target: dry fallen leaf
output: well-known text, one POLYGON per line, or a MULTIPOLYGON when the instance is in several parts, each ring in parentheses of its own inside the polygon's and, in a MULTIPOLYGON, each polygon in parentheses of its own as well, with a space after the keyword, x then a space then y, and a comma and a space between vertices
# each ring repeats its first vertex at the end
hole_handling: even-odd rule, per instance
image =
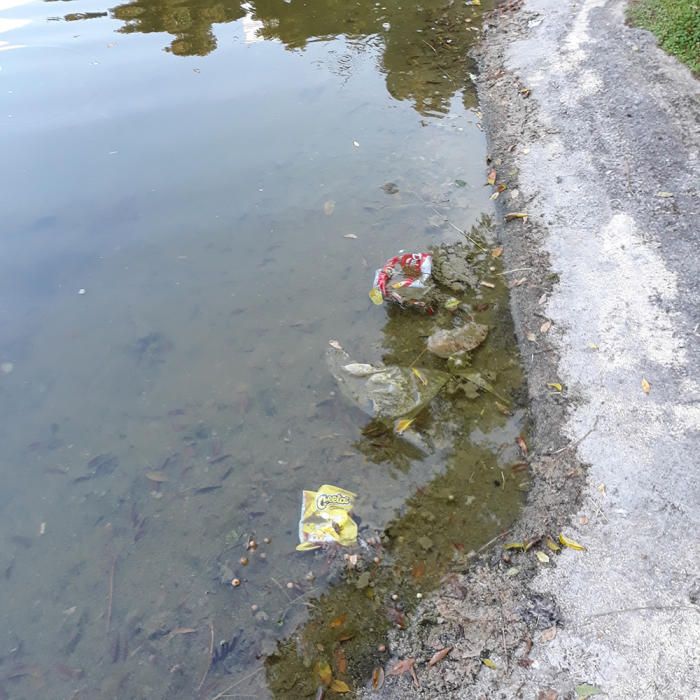
POLYGON ((331 339, 333 340, 329 340, 329 345, 335 349, 341 351, 342 351, 342 347, 339 341, 335 340, 331 339))
POLYGON ((561 384, 559 383, 548 383, 547 386, 553 389, 558 392, 562 392, 563 388, 561 384))
POLYGON ((408 429, 414 421, 415 417, 410 419, 405 419, 399 420, 396 424, 395 429, 396 433, 400 435, 408 429))
POLYGON ((347 693, 351 690, 349 686, 343 681, 339 679, 334 679, 331 683, 329 689, 334 692, 339 693, 347 693))
POLYGON ((651 388, 651 384, 650 383, 646 378, 642 378, 641 383, 641 385, 642 389, 645 394, 649 394, 651 388))
POLYGON ((487 182, 490 185, 495 185, 497 174, 495 169, 493 169, 488 173, 487 182))
POLYGON ((504 545, 504 549, 509 550, 516 550, 525 551, 525 546, 526 548, 525 542, 509 542, 504 545))
POLYGON ((493 661, 489 658, 482 658, 481 660, 482 664, 493 670, 494 670, 498 667, 497 666, 494 661, 493 661))
POLYGON ((527 456, 528 452, 528 447, 526 442, 522 436, 519 436, 516 438, 516 442, 524 456, 527 456))
POLYGON ((548 563, 551 561, 550 560, 549 556, 545 553, 541 551, 537 551, 536 556, 539 562, 545 564, 543 563, 548 563))
POLYGON ((533 332, 528 332, 526 336, 529 342, 536 342, 537 339, 536 336, 533 332))
POLYGON ((174 629, 169 633, 169 637, 173 637, 178 635, 182 635, 191 634, 196 632, 196 628, 186 627, 179 627, 174 629))
POLYGON ((385 675, 382 667, 375 667, 372 673, 372 689, 378 690, 382 688, 384 684, 385 675))
POLYGON ((665 198, 670 198, 674 196, 675 195, 671 192, 665 191, 661 191, 656 193, 657 198, 658 197, 665 198))
POLYGON ((417 368, 412 368, 412 372, 419 380, 423 385, 427 385, 428 381, 424 374, 417 368))
POLYGON ((435 665, 444 659, 450 652, 453 648, 451 645, 450 647, 446 647, 436 652, 431 658, 428 663, 428 666, 431 667, 435 665))
POLYGON ((553 552, 557 552, 561 550, 561 548, 557 545, 555 541, 549 537, 547 537, 545 541, 546 546, 553 552))
POLYGON ((540 638, 540 642, 547 642, 551 641, 556 637, 557 631, 556 626, 551 626, 543 631, 540 638))
POLYGON ((552 325, 552 324, 551 320, 547 320, 541 325, 540 330, 541 334, 546 334, 550 329, 552 325))
POLYGON ((528 216, 526 212, 509 212, 505 216, 506 221, 509 221, 518 219, 527 220, 528 216))
POLYGON ((317 666, 317 674, 321 682, 325 686, 329 686, 332 681, 332 671, 330 665, 324 661, 320 661, 317 666))
POLYGON ((493 289, 495 288, 495 284, 492 283, 487 281, 482 280, 480 283, 480 285, 488 288, 493 289))
POLYGON ((151 481, 157 483, 162 483, 170 481, 166 474, 162 471, 150 471, 145 473, 146 478, 151 481))
POLYGON ((347 673, 348 664, 346 656, 344 651, 342 647, 338 647, 334 652, 335 665, 338 673, 343 674, 347 673))
POLYGON ((504 248, 503 246, 499 246, 494 248, 491 250, 491 255, 493 258, 497 258, 501 256, 503 252, 504 248))
POLYGON ((527 281, 527 277, 524 277, 511 282, 510 287, 513 288, 520 286, 523 284, 527 281))
POLYGON ((558 694, 555 690, 551 689, 540 690, 537 696, 537 700, 558 700, 558 694))
POLYGON ((410 674, 413 680, 413 683, 416 688, 420 688, 420 683, 416 674, 414 666, 415 662, 415 658, 407 658, 396 663, 392 669, 390 670, 388 675, 401 675, 406 673, 410 674))
POLYGON ((347 618, 347 613, 344 613, 339 616, 331 621, 328 625, 332 628, 337 628, 343 625, 347 618))
POLYGON ((356 235, 351 233, 349 234, 345 234, 343 237, 347 239, 356 239, 359 237, 356 235))
POLYGON ((579 551, 586 551, 585 547, 577 542, 567 537, 563 533, 559 533, 559 542, 563 545, 571 549, 579 551))
POLYGON ((575 687, 575 692, 576 690, 578 700, 582 700, 586 698, 592 697, 604 693, 598 687, 587 683, 583 683, 585 684, 580 684, 575 687))

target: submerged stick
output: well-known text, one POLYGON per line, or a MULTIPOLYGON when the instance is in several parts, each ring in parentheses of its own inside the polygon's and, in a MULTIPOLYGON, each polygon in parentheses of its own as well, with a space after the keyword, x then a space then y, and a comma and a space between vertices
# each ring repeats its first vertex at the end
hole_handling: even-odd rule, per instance
POLYGON ((211 668, 212 664, 214 645, 214 629, 213 622, 209 620, 210 632, 210 644, 209 648, 208 661, 206 669, 203 675, 197 688, 197 692, 199 692, 203 686, 211 668))
POLYGON ((113 605, 114 583, 115 572, 116 568, 117 557, 115 554, 112 559, 112 563, 110 571, 109 584, 108 603, 106 617, 106 632, 110 632, 113 605))

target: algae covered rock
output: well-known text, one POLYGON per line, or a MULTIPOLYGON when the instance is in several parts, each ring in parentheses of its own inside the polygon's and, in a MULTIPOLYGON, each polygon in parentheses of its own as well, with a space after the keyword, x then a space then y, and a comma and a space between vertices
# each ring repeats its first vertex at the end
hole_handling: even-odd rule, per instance
POLYGON ((467 352, 474 349, 484 342, 488 334, 488 326, 474 322, 469 322, 463 326, 455 329, 437 331, 428 338, 427 345, 429 351, 441 358, 448 358, 459 353, 467 352))

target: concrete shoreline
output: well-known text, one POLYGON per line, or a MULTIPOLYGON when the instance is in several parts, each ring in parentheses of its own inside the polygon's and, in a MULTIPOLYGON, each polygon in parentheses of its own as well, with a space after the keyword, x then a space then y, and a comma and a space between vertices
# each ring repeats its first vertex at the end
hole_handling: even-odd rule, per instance
POLYGON ((531 422, 530 463, 533 486, 524 514, 508 538, 516 541, 564 534, 585 545, 586 551, 548 552, 549 563, 535 558, 544 538, 526 553, 503 553, 502 542, 481 555, 467 571, 448 577, 441 590, 422 605, 412 627, 394 637, 393 658, 416 658, 421 687, 414 688, 408 677, 388 678, 384 690, 366 697, 515 698, 576 698, 595 691, 608 698, 700 698, 700 578, 698 453, 700 446, 700 249, 699 214, 700 86, 687 69, 661 51, 649 33, 626 26, 624 0, 529 0, 503 7, 488 20, 479 53, 478 89, 491 152, 491 165, 507 188, 499 198, 499 234, 508 270, 521 270, 526 283, 511 289, 513 316, 528 380, 531 422), (453 646, 450 656, 431 668, 424 664, 438 648, 453 646), (527 219, 505 220, 510 212, 527 212, 527 219), (482 664, 486 652, 496 668, 482 664))

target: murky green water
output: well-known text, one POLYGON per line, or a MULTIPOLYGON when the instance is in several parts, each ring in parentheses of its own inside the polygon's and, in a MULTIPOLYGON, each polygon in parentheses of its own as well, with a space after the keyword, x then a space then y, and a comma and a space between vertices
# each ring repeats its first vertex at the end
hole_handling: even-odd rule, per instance
MULTIPOLYGON (((142 0, 111 7, 98 0, 47 3, 0 0, 0 137, 3 159, 0 259, 0 475, 0 698, 211 698, 235 683, 228 696, 299 697, 316 689, 312 666, 342 643, 348 647, 348 682, 362 682, 375 660, 365 651, 386 633, 386 622, 345 633, 327 625, 334 614, 372 614, 384 620, 393 590, 407 598, 432 587, 455 553, 459 556, 505 527, 520 499, 518 480, 500 475, 516 457, 513 440, 519 421, 496 411, 493 396, 442 395, 403 438, 362 434, 368 419, 339 397, 323 360, 329 338, 338 339, 357 360, 413 362, 430 327, 449 319, 405 316, 372 306, 367 296, 374 269, 400 248, 421 249, 460 237, 446 219, 467 230, 490 212, 489 189, 483 186, 485 150, 465 55, 479 18, 473 7, 433 0, 421 3, 142 0), (336 557, 294 551, 301 490, 334 483, 357 492, 363 539, 389 531, 382 544, 360 552, 359 566, 343 584, 336 557), (234 651, 207 671, 212 630, 215 642, 236 637, 234 651), (307 626, 264 667, 265 658, 306 621, 307 626), (356 578, 372 569, 369 583, 358 588, 356 578), (330 579, 339 584, 320 601, 330 579), (370 554, 382 563, 362 565, 370 554)), ((494 326, 489 343, 473 357, 476 369, 493 372, 501 393, 518 386, 501 280, 488 257, 478 263, 497 287, 466 295, 478 318, 494 326)))

